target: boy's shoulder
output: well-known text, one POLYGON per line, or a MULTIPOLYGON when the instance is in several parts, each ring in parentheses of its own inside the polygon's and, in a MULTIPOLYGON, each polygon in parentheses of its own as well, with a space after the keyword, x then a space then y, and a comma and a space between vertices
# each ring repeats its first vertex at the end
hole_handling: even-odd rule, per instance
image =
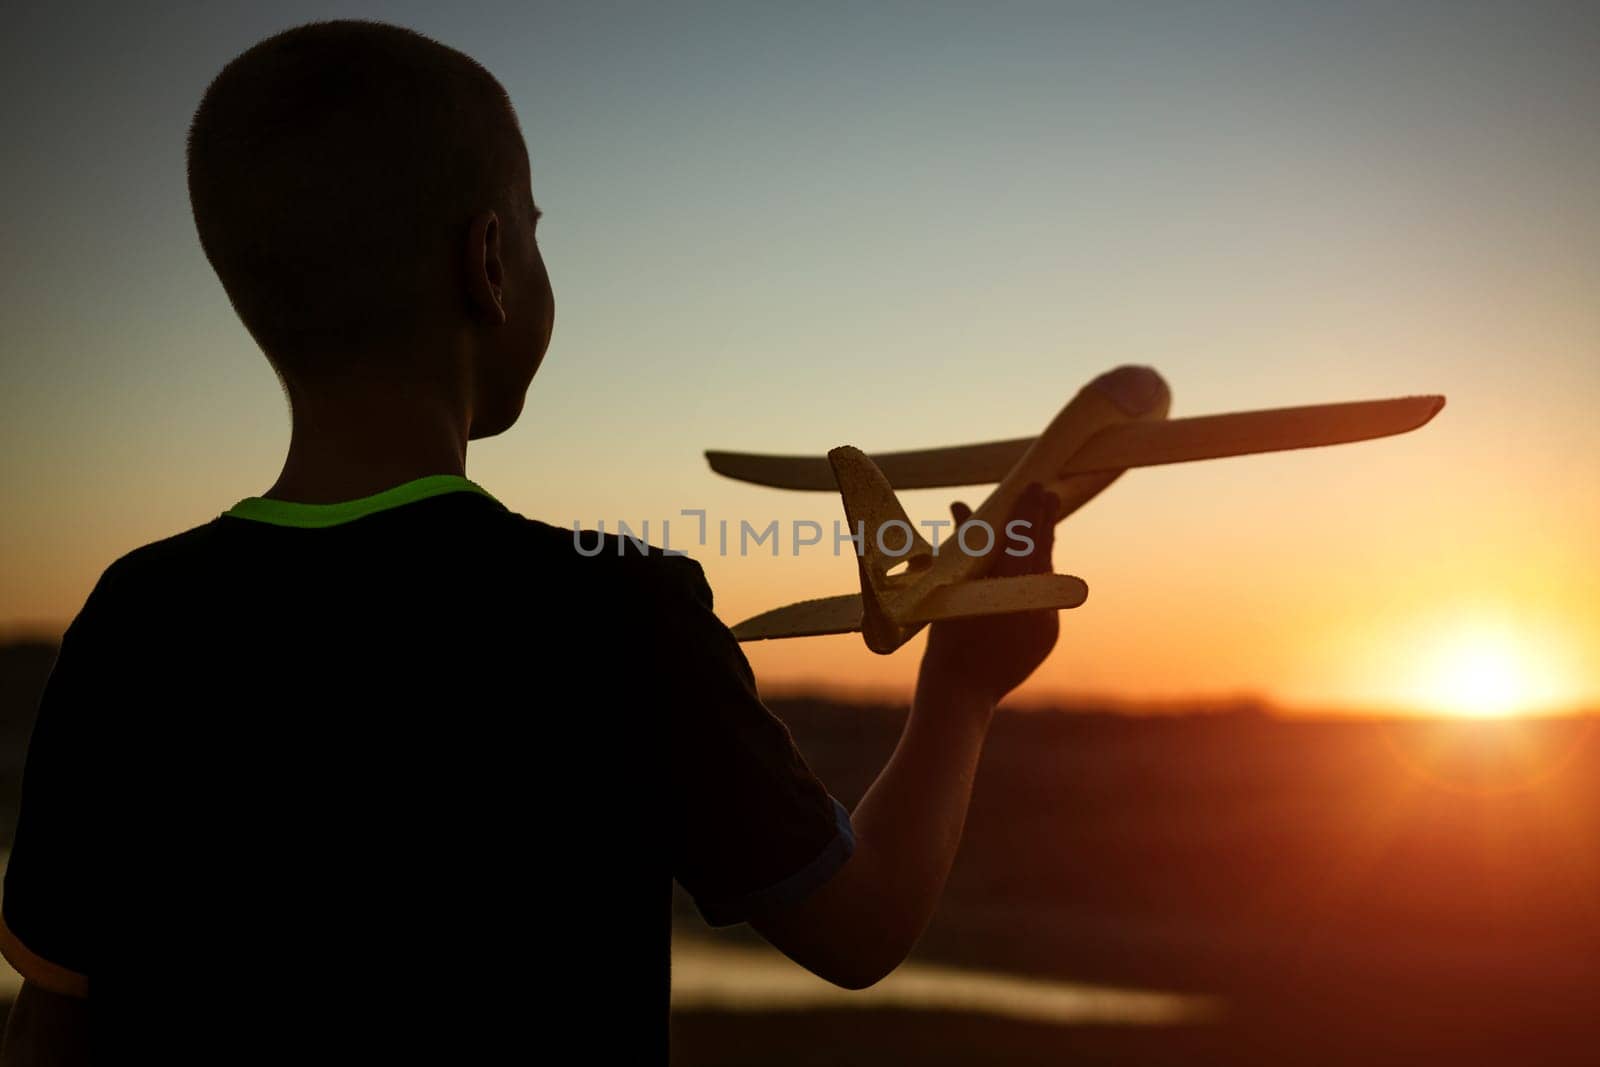
POLYGON ((577 527, 560 527, 512 512, 509 516, 526 525, 530 535, 552 545, 559 544, 562 552, 570 555, 583 574, 602 575, 627 583, 645 582, 662 585, 671 593, 686 594, 706 608, 712 608, 713 595, 701 564, 687 553, 621 533, 577 527))
MULTIPOLYGON (((586 586, 603 598, 608 590, 630 598, 648 597, 681 604, 687 600, 707 610, 713 606, 713 594, 700 562, 685 553, 619 533, 554 525, 498 505, 475 511, 473 519, 487 523, 493 534, 487 542, 475 542, 486 552, 499 552, 548 574, 558 573, 575 585, 586 586)), ((244 564, 265 544, 251 535, 264 533, 260 524, 221 515, 207 522, 139 546, 120 556, 103 571, 90 600, 158 595, 160 589, 191 576, 203 580, 219 579, 231 564, 244 564)), ((411 536, 406 531, 387 529, 387 524, 360 520, 345 531, 381 535, 392 532, 401 538, 411 536)), ((297 548, 316 553, 318 531, 295 531, 311 537, 293 537, 297 548)), ((427 552, 432 539, 416 537, 417 548, 427 552)), ((457 495, 459 503, 470 504, 466 494, 457 495)))
POLYGON ((169 576, 174 570, 193 563, 197 558, 214 550, 221 517, 208 522, 136 547, 119 556, 104 569, 91 596, 91 600, 109 590, 119 591, 146 578, 159 579, 169 576))

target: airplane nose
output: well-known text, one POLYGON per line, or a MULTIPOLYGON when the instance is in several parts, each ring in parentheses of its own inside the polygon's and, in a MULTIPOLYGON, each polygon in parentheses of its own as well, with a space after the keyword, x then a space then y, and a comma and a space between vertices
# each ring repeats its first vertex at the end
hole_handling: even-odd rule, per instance
POLYGON ((1137 365, 1123 365, 1098 376, 1090 384, 1108 397, 1125 413, 1131 416, 1138 416, 1148 413, 1170 399, 1170 392, 1163 378, 1152 367, 1137 365))

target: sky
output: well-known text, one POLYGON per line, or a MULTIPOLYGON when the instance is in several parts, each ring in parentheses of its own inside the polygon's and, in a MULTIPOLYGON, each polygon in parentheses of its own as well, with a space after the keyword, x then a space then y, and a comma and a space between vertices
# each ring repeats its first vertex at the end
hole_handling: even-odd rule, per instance
MULTIPOLYGON (((1172 416, 1426 393, 1446 394, 1448 407, 1423 431, 1371 443, 1133 471, 1058 529, 1055 566, 1088 582, 1089 601, 1063 616, 1059 648, 1016 698, 1170 701, 1250 695, 1300 709, 1525 710, 1600 704, 1600 62, 1600 8, 1593 4, 428 4, 19 5, 0 44, 0 482, 0 627, 62 626, 112 559, 209 518, 274 481, 288 440, 288 413, 277 380, 234 316, 195 239, 184 183, 183 134, 206 83, 229 58, 271 32, 312 19, 363 16, 410 26, 475 56, 507 85, 529 142, 544 257, 558 298, 555 337, 517 428, 470 449, 467 474, 518 511, 559 525, 649 524, 702 561, 728 623, 789 600, 851 591, 854 560, 823 549, 740 554, 684 542, 699 508, 715 523, 843 519, 837 498, 733 484, 706 469, 705 448, 819 454, 840 443, 886 451, 1035 433, 1092 376, 1124 362, 1158 367, 1173 389, 1172 416)), ((907 694, 923 639, 885 658, 847 636, 745 645, 764 692, 803 686, 907 694)), ((941 518, 957 496, 976 506, 983 488, 904 493, 913 519, 941 518)))

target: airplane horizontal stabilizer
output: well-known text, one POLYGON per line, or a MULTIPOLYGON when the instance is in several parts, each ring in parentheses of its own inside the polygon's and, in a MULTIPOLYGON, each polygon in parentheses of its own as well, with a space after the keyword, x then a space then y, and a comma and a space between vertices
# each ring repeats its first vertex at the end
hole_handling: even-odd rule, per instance
POLYGON ((1043 609, 1070 609, 1085 603, 1088 593, 1086 582, 1076 576, 1061 574, 1030 574, 1025 575, 977 579, 935 589, 898 621, 919 624, 946 619, 1002 614, 1043 609))
POLYGON ((858 632, 861 628, 863 611, 861 594, 854 593, 797 602, 757 615, 730 628, 738 641, 745 641, 858 632))

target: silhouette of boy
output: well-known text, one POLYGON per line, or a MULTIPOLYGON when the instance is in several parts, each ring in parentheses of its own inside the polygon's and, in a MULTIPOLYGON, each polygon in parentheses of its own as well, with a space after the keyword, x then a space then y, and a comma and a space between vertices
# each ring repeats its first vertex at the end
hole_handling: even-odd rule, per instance
MULTIPOLYGON (((517 515, 464 476, 466 444, 512 427, 551 338, 554 300, 539 250, 527 152, 505 90, 474 60, 407 29, 348 20, 300 26, 257 44, 227 65, 204 94, 189 132, 189 188, 200 241, 241 319, 279 374, 292 409, 292 440, 278 481, 206 524, 131 552, 107 568, 65 635, 29 747, 20 820, 6 877, 0 948, 25 978, 0 1059, 10 1063, 75 1063, 87 1056, 89 974, 94 974, 98 1047, 163 1063, 469 1062, 540 1057, 638 1064, 667 1058, 670 882, 676 878, 714 925, 746 922, 807 969, 850 989, 871 985, 905 958, 931 916, 959 842, 975 766, 995 703, 1030 674, 1057 639, 1053 611, 933 626, 903 738, 853 814, 832 799, 758 695, 746 658, 717 616, 699 564, 655 549, 581 553, 570 531, 517 515)), ((1055 501, 1034 489, 1016 515, 1036 525, 1031 557, 996 556, 995 574, 1048 569, 1055 501)), ((1135 371, 1102 382, 1109 391, 1148 386, 1135 371)))

